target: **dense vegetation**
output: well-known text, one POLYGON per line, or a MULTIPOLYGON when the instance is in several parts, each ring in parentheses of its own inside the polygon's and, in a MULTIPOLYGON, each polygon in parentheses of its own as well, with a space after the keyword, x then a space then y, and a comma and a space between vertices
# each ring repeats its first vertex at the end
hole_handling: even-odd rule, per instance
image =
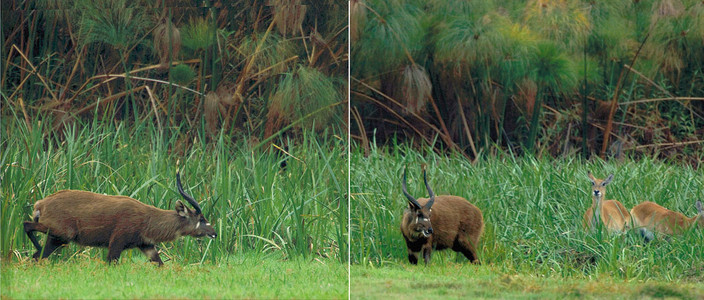
MULTIPOLYGON (((362 149, 351 152, 351 191, 351 261, 353 265, 382 266, 408 263, 405 243, 399 228, 403 211, 408 204, 401 192, 402 170, 408 167, 408 192, 417 197, 427 197, 420 170, 420 164, 427 164, 428 178, 436 195, 450 194, 464 197, 481 209, 485 220, 485 231, 478 248, 480 260, 502 274, 530 274, 534 276, 560 276, 574 278, 610 277, 631 280, 655 279, 700 282, 704 279, 704 248, 700 246, 704 237, 704 231, 700 228, 666 239, 662 237, 646 245, 634 229, 623 235, 610 235, 600 226, 596 232, 586 232, 582 226, 582 216, 592 202, 590 194, 591 184, 587 176, 589 170, 601 179, 612 173, 616 176, 606 190, 606 199, 618 199, 629 209, 642 201, 649 200, 689 216, 696 215, 695 200, 704 199, 704 174, 690 167, 681 167, 648 159, 605 162, 601 160, 515 158, 509 155, 472 163, 460 155, 445 156, 433 153, 432 146, 418 152, 410 146, 378 147, 372 146, 369 156, 365 157, 362 149)), ((454 260, 455 253, 448 251, 433 253, 432 265, 454 260)), ((459 260, 468 263, 462 255, 459 260)))
MULTIPOLYGON (((219 233, 215 241, 198 241, 188 238, 162 245, 162 257, 181 262, 214 262, 242 252, 280 253, 281 258, 296 256, 347 261, 347 128, 344 109, 347 105, 347 7, 334 1, 198 1, 179 1, 73 0, 69 1, 11 1, 3 4, 2 51, 0 172, 1 222, 0 255, 25 259, 33 250, 20 225, 30 217, 33 203, 61 189, 81 189, 101 193, 127 195, 161 208, 171 209, 178 198, 174 188, 176 167, 181 168, 186 187, 202 204, 204 212, 219 233)), ((81 253, 99 257, 101 252, 71 245, 63 256, 81 253)))
POLYGON ((346 133, 344 109, 347 102, 347 9, 332 0, 304 2, 299 0, 262 1, 199 1, 172 0, 154 1, 71 0, 67 1, 12 1, 3 5, 3 15, 2 116, 11 116, 9 107, 15 109, 28 125, 38 115, 53 123, 46 130, 58 134, 69 125, 94 119, 130 122, 125 125, 147 122, 155 123, 166 136, 177 135, 182 143, 189 145, 193 139, 217 139, 217 132, 224 131, 229 140, 248 139, 255 144, 268 138, 309 129, 331 128, 346 133))
MULTIPOLYGON (((205 215, 213 225, 218 235, 214 240, 179 239, 161 246, 162 258, 184 263, 213 262, 244 252, 279 252, 281 257, 330 257, 343 262, 347 261, 347 157, 346 140, 330 135, 303 134, 300 141, 287 152, 290 157, 282 156, 276 151, 259 151, 248 145, 246 141, 231 142, 222 133, 214 143, 197 142, 186 150, 175 146, 177 136, 161 141, 158 128, 152 123, 129 128, 121 124, 88 124, 81 129, 73 125, 67 130, 64 140, 44 139, 42 133, 49 124, 33 121, 31 130, 19 119, 5 118, 0 166, 2 194, 0 248, 3 257, 29 258, 35 250, 22 229, 22 222, 28 220, 36 201, 62 189, 78 189, 113 195, 126 195, 163 209, 173 209, 175 201, 181 199, 175 188, 175 168, 180 168, 186 190, 200 202, 205 215)), ((62 252, 68 257, 83 253, 102 259, 106 253, 73 245, 62 252)), ((143 256, 138 250, 134 256, 143 256)))
POLYGON ((370 140, 385 143, 395 140, 409 140, 443 149, 454 149, 472 159, 488 154, 505 151, 560 156, 575 154, 610 156, 657 157, 671 159, 698 166, 704 160, 704 3, 696 0, 664 0, 570 1, 554 0, 510 1, 446 1, 352 0, 351 5, 351 59, 352 135, 368 153, 370 140))

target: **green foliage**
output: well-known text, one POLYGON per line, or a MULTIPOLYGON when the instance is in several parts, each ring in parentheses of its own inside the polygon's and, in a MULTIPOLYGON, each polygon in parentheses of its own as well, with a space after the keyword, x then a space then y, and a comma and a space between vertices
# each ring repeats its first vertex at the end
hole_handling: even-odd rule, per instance
POLYGON ((208 19, 200 18, 192 18, 181 30, 182 43, 183 47, 193 52, 208 49, 215 41, 214 29, 208 19))
MULTIPOLYGON (((351 75, 365 83, 352 85, 352 104, 362 115, 361 125, 368 139, 379 138, 379 143, 388 143, 398 136, 413 138, 412 132, 424 135, 419 141, 432 139, 430 132, 441 135, 437 150, 453 148, 453 142, 471 157, 478 148, 480 157, 496 150, 509 150, 515 153, 567 153, 571 145, 582 144, 584 154, 599 152, 607 123, 611 123, 622 141, 634 136, 647 136, 669 120, 678 118, 675 107, 692 105, 686 123, 691 133, 704 126, 704 107, 701 102, 665 101, 647 109, 618 106, 615 115, 603 112, 603 102, 618 98, 618 102, 678 96, 695 97, 704 93, 704 55, 704 4, 694 0, 545 1, 362 1, 371 8, 354 25, 359 28, 359 40, 352 44, 351 75), (414 108, 415 102, 404 101, 404 93, 398 93, 400 68, 409 64, 398 46, 412 43, 416 48, 408 48, 414 59, 424 66, 431 84, 433 106, 421 114, 430 125, 418 124, 414 116, 399 113, 414 108), (565 115, 584 115, 583 123, 575 119, 560 125, 565 115), (653 115, 652 108, 663 118, 643 122, 646 115, 653 115), (549 117, 543 116, 542 109, 547 106, 550 110, 549 117), (587 89, 578 88, 586 79, 587 89), (400 109, 387 96, 401 104, 400 109), (530 130, 526 142, 526 129, 530 130)), ((675 143, 684 142, 677 150, 696 152, 702 148, 701 139, 688 133, 675 143)), ((649 139, 638 138, 626 149, 647 152, 660 144, 649 139)), ((672 157, 670 149, 657 150, 672 157)), ((690 160, 702 164, 697 155, 690 160)))
MULTIPOLYGON (((339 92, 345 91, 349 57, 347 53, 347 7, 335 1, 306 3, 308 10, 301 26, 305 35, 286 39, 266 31, 275 19, 265 1, 247 2, 227 1, 215 6, 196 8, 191 5, 167 5, 166 9, 156 8, 154 3, 141 1, 40 0, 8 3, 8 24, 23 24, 24 30, 16 30, 11 26, 1 27, 5 38, 3 52, 8 56, 7 63, 2 65, 0 85, 8 104, 0 107, 3 118, 19 112, 28 116, 41 115, 63 116, 82 122, 90 122, 93 117, 113 117, 120 121, 129 119, 132 124, 153 123, 167 134, 187 134, 186 140, 193 140, 208 121, 225 134, 225 139, 234 140, 244 133, 260 139, 265 133, 269 97, 276 92, 276 84, 284 73, 292 72, 300 65, 310 66, 325 74, 339 92), (220 103, 217 114, 210 113, 205 119, 201 95, 219 90, 220 103), (170 44, 165 32, 168 28, 181 30, 170 44), (190 129, 175 133, 180 124, 188 124, 190 129), (124 78, 105 75, 127 72, 124 78), (173 68, 167 78, 166 68, 173 68), (169 79, 179 85, 168 85, 169 79), (169 51, 178 57, 169 57, 169 51)), ((58 121, 53 128, 45 127, 45 135, 60 134, 62 125, 58 121)), ((339 131, 338 121, 328 128, 339 131)), ((284 129, 273 137, 291 133, 284 129)), ((299 130, 289 137, 296 138, 299 130)), ((337 120, 346 119, 336 115, 337 120)))
POLYGON ((389 71, 410 63, 410 59, 417 60, 424 58, 424 53, 421 52, 426 31, 421 22, 422 12, 411 4, 406 4, 395 1, 375 1, 371 6, 374 12, 368 12, 365 21, 360 25, 361 31, 359 41, 352 45, 351 52, 352 61, 358 62, 351 66, 355 74, 375 75, 389 71))
POLYGON ((592 28, 589 16, 590 12, 588 6, 579 1, 547 1, 535 0, 526 2, 524 22, 540 34, 542 38, 562 43, 567 48, 574 51, 582 48, 586 39, 592 28))
POLYGON ((497 39, 502 50, 501 57, 497 62, 492 78, 497 80, 504 84, 505 88, 510 91, 514 90, 519 80, 527 77, 532 67, 531 57, 538 39, 538 35, 526 26, 512 22, 506 18, 502 18, 496 29, 500 32, 501 38, 497 39))
POLYGON ((178 84, 183 85, 190 83, 194 79, 196 75, 194 71, 187 65, 183 64, 175 66, 171 68, 170 73, 171 80, 178 84))
POLYGON ((636 25, 633 19, 628 16, 629 12, 633 9, 633 1, 606 1, 595 4, 596 8, 592 10, 592 23, 594 23, 592 34, 587 37, 587 43, 586 48, 590 55, 601 57, 606 60, 625 61, 632 57, 637 49, 638 41, 636 41, 636 25))
POLYGON ((512 270, 502 271, 500 267, 485 264, 478 266, 457 261, 440 255, 441 262, 423 266, 412 266, 407 264, 389 265, 380 268, 373 265, 353 265, 351 271, 351 299, 413 298, 418 296, 418 289, 422 288, 423 297, 436 298, 524 299, 581 299, 588 298, 621 299, 661 298, 694 299, 704 297, 704 286, 696 281, 672 281, 623 279, 602 274, 596 276, 571 278, 563 276, 557 272, 543 276, 537 276, 529 270, 512 270))
POLYGON ((90 0, 82 0, 76 2, 76 9, 81 12, 79 24, 80 29, 78 33, 79 43, 82 45, 88 45, 92 43, 103 43, 111 46, 121 51, 125 51, 138 43, 143 43, 142 36, 150 25, 150 23, 142 8, 138 7, 134 1, 120 0, 100 0, 96 1, 90 0))
POLYGON ((498 6, 496 1, 454 1, 432 0, 420 2, 416 1, 416 5, 421 6, 427 2, 427 8, 431 13, 433 17, 438 19, 434 21, 441 21, 448 18, 443 18, 443 16, 450 17, 454 17, 452 18, 463 16, 468 18, 474 20, 496 10, 498 6))
POLYGON ((253 62, 254 69, 259 73, 271 68, 271 73, 275 74, 284 73, 287 69, 287 65, 283 64, 284 61, 296 55, 296 49, 292 43, 279 35, 271 32, 267 37, 262 33, 257 33, 242 39, 237 48, 236 56, 240 61, 245 62, 254 59, 253 62), (259 52, 256 51, 259 45, 259 52))
MULTIPOLYGON (((181 169, 184 186, 200 203, 206 216, 218 233, 217 239, 200 241, 189 237, 158 245, 164 257, 169 257, 179 264, 206 262, 218 263, 227 258, 245 253, 274 253, 286 258, 305 256, 326 257, 343 262, 347 260, 346 220, 347 216, 347 165, 345 141, 326 134, 301 133, 304 138, 288 142, 289 157, 277 151, 254 150, 248 143, 249 136, 233 142, 221 135, 211 145, 199 141, 187 148, 177 135, 164 136, 153 122, 131 127, 122 122, 101 122, 95 119, 92 124, 78 123, 63 133, 65 140, 57 136, 43 139, 44 126, 52 122, 34 119, 30 130, 21 119, 3 117, 3 150, 0 156, 0 171, 3 175, 0 218, 2 233, 0 240, 0 253, 4 258, 13 253, 23 259, 33 254, 34 249, 22 229, 22 222, 28 220, 35 202, 61 189, 78 189, 113 195, 126 195, 162 209, 173 209, 175 201, 181 199, 175 189, 175 174, 177 166, 181 169), (283 170, 279 166, 284 158, 287 163, 283 170)), ((105 248, 84 249, 71 243, 61 254, 49 258, 59 262, 80 253, 96 259, 104 259, 105 248)))
POLYGON ((338 108, 323 109, 343 100, 336 88, 333 80, 316 69, 304 66, 298 66, 293 72, 287 73, 283 76, 275 91, 270 98, 269 117, 280 116, 287 120, 289 123, 303 118, 319 110, 324 109, 300 124, 299 127, 320 129, 327 125, 333 118, 339 118, 340 114, 338 108))
POLYGON ((538 84, 540 88, 547 90, 548 89, 556 91, 568 91, 576 85, 576 72, 575 67, 571 62, 570 58, 563 50, 560 46, 553 42, 549 41, 542 41, 537 44, 533 64, 533 71, 529 77, 538 84))
MULTIPOLYGON (((615 177, 607 190, 606 198, 619 200, 628 208, 646 200, 654 201, 670 209, 691 216, 697 213, 693 203, 704 196, 704 174, 690 167, 679 167, 648 159, 607 162, 596 160, 567 159, 561 160, 503 157, 481 160, 474 164, 460 156, 438 155, 429 148, 421 152, 404 145, 372 149, 367 158, 358 149, 351 152, 351 189, 352 197, 351 226, 352 261, 353 265, 383 266, 408 265, 406 247, 399 228, 403 211, 408 205, 401 192, 401 176, 403 168, 408 167, 408 190, 415 197, 427 197, 420 170, 420 164, 427 163, 428 179, 436 195, 457 195, 466 198, 482 210, 485 222, 485 231, 479 245, 479 258, 484 266, 493 266, 497 272, 530 274, 534 276, 558 276, 568 278, 612 277, 616 279, 642 279, 700 281, 704 251, 698 246, 704 237, 704 231, 700 228, 666 240, 661 237, 645 246, 636 229, 621 236, 608 235, 606 231, 586 232, 582 227, 582 216, 591 203, 590 184, 586 175, 589 170, 598 177, 614 173, 615 177)), ((455 253, 448 250, 433 252, 431 268, 454 260, 455 253)), ((470 264, 463 257, 463 264, 470 264)))
POLYGON ((206 263, 202 265, 186 265, 170 262, 159 268, 147 261, 139 250, 129 250, 118 265, 108 266, 103 261, 87 259, 83 254, 50 263, 2 261, 2 297, 17 299, 57 298, 68 299, 118 298, 141 299, 167 298, 192 299, 215 298, 221 299, 262 298, 344 298, 347 294, 347 266, 330 259, 321 258, 315 261, 303 259, 283 259, 276 255, 267 255, 248 253, 239 254, 215 263, 206 263))
POLYGON ((501 48, 497 49, 496 45, 503 45, 504 43, 502 34, 497 30, 497 18, 487 15, 472 19, 464 14, 453 18, 437 26, 437 31, 436 40, 434 44, 437 62, 448 67, 458 67, 463 70, 468 70, 476 68, 485 68, 495 63, 496 60, 502 56, 501 48))

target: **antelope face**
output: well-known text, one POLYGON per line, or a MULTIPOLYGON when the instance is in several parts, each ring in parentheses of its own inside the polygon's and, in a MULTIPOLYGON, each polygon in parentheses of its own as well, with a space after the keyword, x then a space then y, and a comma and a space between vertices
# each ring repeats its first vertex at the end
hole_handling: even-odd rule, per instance
POLYGON ((214 239, 217 235, 209 222, 204 217, 200 206, 195 199, 184 191, 180 179, 179 171, 177 169, 176 177, 177 187, 179 192, 186 201, 193 206, 194 210, 188 208, 179 200, 176 204, 176 211, 179 216, 182 217, 185 224, 182 231, 182 235, 189 235, 195 237, 207 236, 214 239))
POLYGON ((413 238, 415 239, 424 238, 428 238, 433 232, 431 221, 430 222, 431 209, 427 209, 423 208, 418 210, 411 210, 411 214, 412 220, 410 221, 409 228, 413 238))
POLYGON ((409 207, 406 212, 405 223, 406 221, 407 230, 411 236, 408 238, 415 240, 422 238, 428 238, 433 234, 433 230, 431 222, 431 208, 435 200, 435 196, 427 181, 426 173, 424 169, 423 172, 424 182, 430 197, 424 206, 421 206, 419 202, 414 197, 408 193, 406 185, 406 173, 404 169, 402 186, 402 190, 407 199, 408 199, 409 207))
POLYGON ((604 195, 605 195, 606 185, 607 185, 611 182, 613 178, 613 174, 609 175, 606 179, 603 180, 595 178, 589 171, 588 176, 592 183, 592 195, 595 199, 599 199, 599 200, 603 199, 604 195))
POLYGON ((217 235, 214 229, 208 221, 204 217, 201 213, 194 210, 186 207, 181 201, 177 201, 176 206, 176 211, 182 219, 182 225, 181 235, 187 235, 198 238, 201 237, 206 236, 210 238, 215 238, 217 235))
POLYGON ((194 232, 192 236, 197 237, 207 236, 208 237, 212 239, 216 238, 217 235, 214 229, 211 224, 206 220, 202 214, 197 215, 199 216, 193 216, 195 217, 193 218, 198 220, 196 223, 194 232))

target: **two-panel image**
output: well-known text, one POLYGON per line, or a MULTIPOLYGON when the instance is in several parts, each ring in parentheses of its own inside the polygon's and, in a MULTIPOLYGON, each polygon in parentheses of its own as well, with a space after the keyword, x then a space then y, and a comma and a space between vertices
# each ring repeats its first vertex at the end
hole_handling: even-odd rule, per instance
POLYGON ((361 0, 261 0, 239 1, 203 0, 2 0, 2 50, 0 56, 0 299, 459 299, 704 298, 704 13, 704 2, 696 0, 535 1, 361 0))

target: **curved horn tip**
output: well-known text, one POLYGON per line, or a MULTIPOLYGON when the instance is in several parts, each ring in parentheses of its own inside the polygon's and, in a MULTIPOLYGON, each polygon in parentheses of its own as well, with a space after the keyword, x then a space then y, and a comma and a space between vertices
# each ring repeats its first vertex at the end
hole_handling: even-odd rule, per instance
POLYGON ((177 172, 176 180, 177 186, 177 188, 179 192, 186 201, 191 204, 198 213, 202 213, 202 210, 200 206, 196 200, 190 195, 183 190, 182 184, 181 182, 179 173, 177 172))
POLYGON ((403 178, 402 185, 402 191, 403 193, 406 197, 411 205, 418 209, 422 208, 421 207, 421 206, 413 196, 408 193, 407 189, 407 185, 406 183, 407 179, 406 172, 406 168, 404 168, 403 178))
POLYGON ((435 195, 430 186, 427 180, 426 172, 427 171, 423 170, 423 176, 425 185, 427 190, 429 194, 429 199, 427 203, 426 202, 426 207, 429 208, 432 206, 435 200, 435 195))

